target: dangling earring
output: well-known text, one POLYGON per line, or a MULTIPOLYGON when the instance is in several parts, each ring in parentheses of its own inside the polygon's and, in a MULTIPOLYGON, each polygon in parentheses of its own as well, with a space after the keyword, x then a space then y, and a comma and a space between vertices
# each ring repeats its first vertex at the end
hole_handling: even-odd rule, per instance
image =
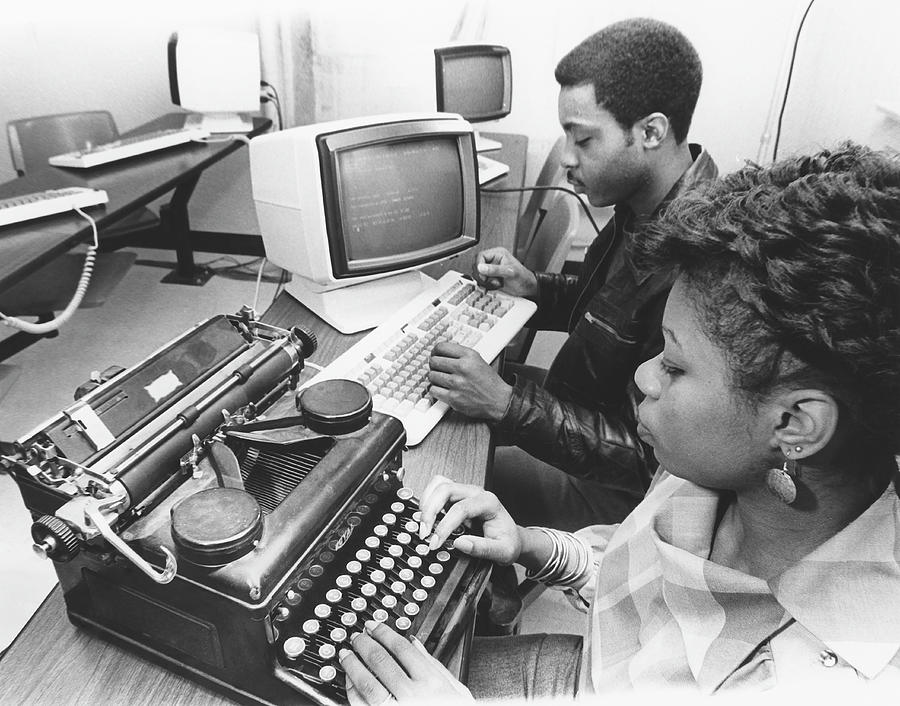
POLYGON ((794 478, 797 474, 798 470, 798 465, 796 462, 786 458, 782 468, 769 468, 766 475, 766 486, 769 491, 785 504, 790 505, 796 500, 797 494, 797 488, 794 478))

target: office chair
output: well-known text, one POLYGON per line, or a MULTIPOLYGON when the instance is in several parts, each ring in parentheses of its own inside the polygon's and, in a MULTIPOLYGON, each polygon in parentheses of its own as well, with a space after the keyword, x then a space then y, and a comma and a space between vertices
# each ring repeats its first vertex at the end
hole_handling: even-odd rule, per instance
MULTIPOLYGON (((107 143, 119 139, 119 133, 111 112, 98 110, 40 116, 10 121, 6 124, 12 162, 18 176, 24 176, 39 168, 47 167, 49 156, 84 149, 89 146, 107 143)), ((158 216, 147 208, 142 208, 118 222, 102 229, 101 251, 113 250, 128 244, 129 237, 158 228, 160 223, 158 216)))
MULTIPOLYGON (((517 225, 517 240, 516 258, 532 271, 561 272, 567 258, 571 244, 578 232, 580 220, 580 207, 576 198, 563 192, 552 190, 533 192, 517 225)), ((559 160, 565 138, 560 138, 551 149, 536 182, 536 186, 554 186, 562 182, 564 173, 559 160)), ((536 334, 535 328, 526 327, 506 346, 504 359, 506 364, 524 364, 536 334)))
MULTIPOLYGON (((58 114, 11 121, 6 125, 13 165, 19 176, 47 166, 47 158, 53 155, 84 148, 89 144, 101 144, 117 139, 119 135, 111 114, 107 111, 88 111, 79 113, 58 114)), ((11 316, 36 316, 39 324, 53 319, 53 313, 66 307, 75 291, 84 262, 84 255, 80 253, 66 253, 45 265, 25 279, 0 293, 0 311, 11 316)), ((134 252, 102 252, 97 257, 90 285, 80 307, 98 307, 137 259, 134 252)), ((159 219, 151 210, 145 209, 102 231, 104 249, 114 249, 124 244, 128 236, 158 227, 159 219)), ((40 335, 20 332, 0 341, 0 360, 17 353, 39 338, 56 336, 56 332, 40 335)))

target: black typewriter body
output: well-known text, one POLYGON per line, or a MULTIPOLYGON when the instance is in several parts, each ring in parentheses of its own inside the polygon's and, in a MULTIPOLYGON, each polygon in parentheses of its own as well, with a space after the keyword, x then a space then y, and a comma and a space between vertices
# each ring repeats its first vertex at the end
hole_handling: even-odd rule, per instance
MULTIPOLYGON (((34 542, 54 560, 71 621, 131 646, 177 671, 198 678, 242 700, 275 703, 346 704, 343 673, 336 654, 370 618, 385 622, 404 634, 416 635, 434 656, 445 660, 456 647, 487 577, 488 568, 453 551, 449 544, 432 551, 417 538, 417 501, 402 483, 405 434, 398 419, 373 412, 356 390, 323 389, 315 405, 295 411, 290 390, 302 365, 303 347, 295 335, 247 335, 252 326, 233 318, 226 321, 239 335, 222 347, 222 321, 213 326, 219 350, 206 370, 191 366, 181 377, 191 382, 177 400, 154 398, 152 413, 141 422, 104 423, 105 411, 138 394, 127 390, 128 375, 145 388, 147 365, 128 370, 118 385, 105 384, 89 395, 74 414, 58 416, 18 443, 17 453, 3 457, 35 519, 34 542), (220 410, 224 398, 235 406, 220 410)), ((152 382, 171 372, 155 355, 152 382)))

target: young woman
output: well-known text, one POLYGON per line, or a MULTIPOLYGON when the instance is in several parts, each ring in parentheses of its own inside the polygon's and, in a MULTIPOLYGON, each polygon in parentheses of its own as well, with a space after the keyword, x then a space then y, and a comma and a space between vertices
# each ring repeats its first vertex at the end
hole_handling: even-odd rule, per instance
MULTIPOLYGON (((569 592, 590 614, 588 637, 531 635, 475 641, 468 685, 474 697, 569 696, 630 689, 685 687, 707 694, 734 688, 761 689, 811 683, 819 687, 867 681, 900 680, 900 516, 896 455, 900 450, 900 159, 851 144, 763 169, 753 165, 675 201, 655 230, 638 245, 640 259, 649 267, 675 262, 679 273, 663 317, 664 351, 640 367, 634 378, 645 397, 639 409, 641 437, 652 445, 661 467, 645 500, 620 525, 591 527, 575 533, 517 526, 492 494, 437 478, 423 495, 420 534, 437 547, 463 522, 481 531, 454 539, 457 550, 504 564, 520 563, 535 577, 569 592)), ((472 697, 419 646, 382 625, 371 625, 342 654, 353 703, 472 697)))

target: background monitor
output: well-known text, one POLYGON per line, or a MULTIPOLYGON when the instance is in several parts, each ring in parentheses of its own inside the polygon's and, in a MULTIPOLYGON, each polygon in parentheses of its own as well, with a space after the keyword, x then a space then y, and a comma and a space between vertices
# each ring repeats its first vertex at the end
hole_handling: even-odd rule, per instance
POLYGON ((188 29, 172 33, 168 43, 168 68, 171 98, 173 103, 198 114, 188 116, 185 126, 196 125, 214 133, 244 133, 252 130, 252 118, 241 113, 257 113, 260 108, 260 53, 258 35, 248 32, 222 30, 188 29))
MULTIPOLYGON (((470 122, 480 122, 499 119, 510 113, 512 93, 512 73, 510 52, 506 47, 489 44, 467 44, 434 48, 437 111, 457 113, 470 122)), ((481 151, 500 148, 500 143, 476 136, 476 148, 481 151)))
POLYGON ((249 143, 252 190, 267 259, 295 275, 286 290, 336 329, 350 333, 374 327, 433 280, 417 269, 453 257, 479 243, 479 199, 473 127, 457 115, 439 114, 413 115, 392 114, 308 125, 259 136, 249 143))

